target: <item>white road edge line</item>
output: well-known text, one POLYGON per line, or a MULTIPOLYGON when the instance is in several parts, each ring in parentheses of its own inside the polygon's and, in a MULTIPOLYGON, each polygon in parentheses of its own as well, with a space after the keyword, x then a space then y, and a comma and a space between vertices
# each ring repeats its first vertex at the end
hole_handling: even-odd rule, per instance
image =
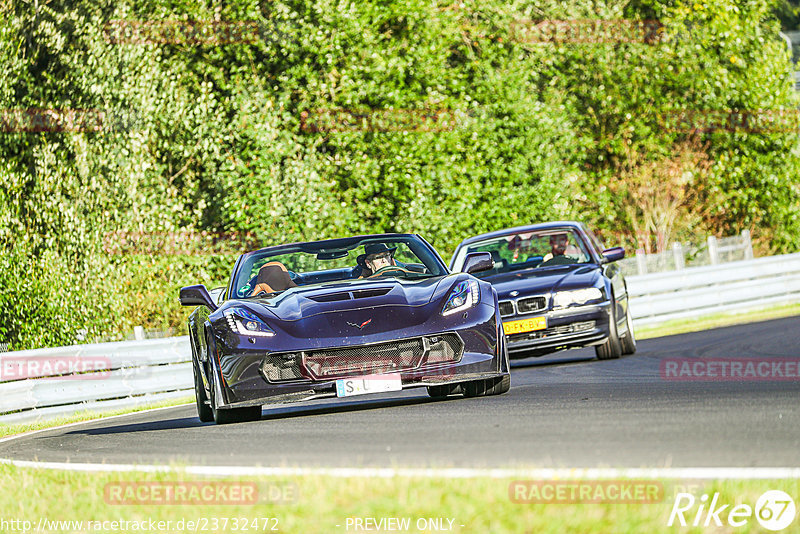
POLYGON ((194 405, 194 402, 187 403, 170 406, 144 409, 132 412, 110 416, 103 416, 99 412, 97 418, 74 422, 56 426, 44 428, 0 438, 0 444, 37 434, 91 423, 101 421, 106 421, 135 415, 180 407, 194 405))
MULTIPOLYGON (((441 468, 315 467, 210 466, 183 466, 46 462, 6 459, 0 458, 0 464, 24 468, 87 472, 142 472, 181 473, 219 477, 242 476, 316 476, 375 478, 413 477, 420 478, 507 478, 524 477, 536 479, 577 479, 642 478, 735 480, 752 479, 800 479, 800 467, 764 467, 760 468, 742 467, 669 468, 441 468)), ((0 444, 41 433, 97 422, 121 418, 139 414, 188 406, 195 403, 186 403, 178 405, 147 409, 129 413, 76 422, 13 435, 0 439, 0 444)))
POLYGON ((612 479, 616 478, 639 479, 684 479, 743 480, 800 479, 800 468, 783 468, 769 467, 757 468, 735 467, 681 468, 466 468, 361 468, 353 467, 325 468, 238 466, 182 466, 45 462, 5 459, 0 459, 0 464, 12 465, 23 468, 46 469, 88 472, 138 472, 179 473, 219 477, 242 476, 313 476, 320 475, 333 477, 386 478, 404 477, 415 478, 451 478, 456 479, 487 478, 576 479, 612 479))

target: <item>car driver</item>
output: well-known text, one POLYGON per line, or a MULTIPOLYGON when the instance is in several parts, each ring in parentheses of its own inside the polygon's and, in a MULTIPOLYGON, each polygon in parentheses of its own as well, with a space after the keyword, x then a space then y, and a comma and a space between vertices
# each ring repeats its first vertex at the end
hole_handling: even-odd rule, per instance
POLYGON ((549 243, 551 247, 551 252, 544 256, 541 265, 548 261, 552 264, 562 264, 573 263, 580 253, 579 249, 569 243, 569 237, 567 233, 558 233, 549 236, 549 243))
POLYGON ((370 243, 365 246, 365 262, 368 268, 374 273, 383 268, 391 266, 396 266, 393 255, 397 247, 390 248, 382 243, 370 243))

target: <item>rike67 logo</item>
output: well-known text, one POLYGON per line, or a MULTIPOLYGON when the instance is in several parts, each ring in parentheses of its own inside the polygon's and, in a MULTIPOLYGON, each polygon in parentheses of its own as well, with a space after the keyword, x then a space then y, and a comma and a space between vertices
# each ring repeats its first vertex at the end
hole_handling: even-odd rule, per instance
POLYGON ((713 525, 722 528, 724 520, 732 527, 743 527, 754 517, 763 528, 772 531, 780 531, 792 524, 796 515, 796 506, 792 498, 785 492, 778 490, 769 490, 760 496, 756 502, 754 508, 747 504, 739 504, 734 506, 729 503, 723 504, 720 500, 720 493, 714 493, 710 503, 708 494, 703 495, 698 499, 690 493, 677 493, 675 500, 667 525, 672 526, 676 524, 682 526, 700 526, 707 527, 713 525))

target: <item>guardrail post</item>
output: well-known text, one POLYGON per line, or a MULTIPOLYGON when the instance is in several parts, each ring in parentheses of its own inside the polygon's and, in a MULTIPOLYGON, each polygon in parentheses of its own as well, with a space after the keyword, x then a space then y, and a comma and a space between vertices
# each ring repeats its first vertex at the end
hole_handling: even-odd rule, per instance
POLYGON ((646 255, 642 249, 638 249, 636 252, 636 257, 638 273, 639 275, 647 274, 647 266, 646 255))
POLYGON ((142 326, 135 326, 134 329, 134 336, 135 340, 143 340, 145 339, 145 335, 144 330, 142 326))
POLYGON ((685 259, 681 242, 673 242, 673 254, 675 266, 675 270, 680 270, 684 269, 685 265, 685 259))
POLYGON ((741 232, 744 250, 744 255, 746 260, 753 259, 754 257, 752 245, 751 235, 749 229, 745 229, 741 232))
POLYGON ((717 246, 717 240, 715 236, 709 236, 707 240, 710 264, 715 265, 719 263, 718 251, 717 246))

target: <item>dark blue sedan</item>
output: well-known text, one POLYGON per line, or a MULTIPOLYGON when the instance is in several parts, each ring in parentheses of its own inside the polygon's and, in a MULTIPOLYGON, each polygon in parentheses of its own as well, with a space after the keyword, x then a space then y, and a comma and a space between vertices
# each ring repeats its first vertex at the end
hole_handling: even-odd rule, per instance
POLYGON ((478 252, 490 252, 494 262, 494 268, 475 274, 493 285, 498 293, 499 305, 511 359, 538 356, 569 348, 594 346, 598 359, 618 358, 623 354, 633 354, 637 347, 629 308, 626 282, 616 261, 624 258, 624 250, 620 247, 605 249, 595 235, 580 222, 562 221, 524 226, 487 233, 464 240, 458 247, 450 263, 451 270, 458 271, 464 266, 469 255, 478 252))

